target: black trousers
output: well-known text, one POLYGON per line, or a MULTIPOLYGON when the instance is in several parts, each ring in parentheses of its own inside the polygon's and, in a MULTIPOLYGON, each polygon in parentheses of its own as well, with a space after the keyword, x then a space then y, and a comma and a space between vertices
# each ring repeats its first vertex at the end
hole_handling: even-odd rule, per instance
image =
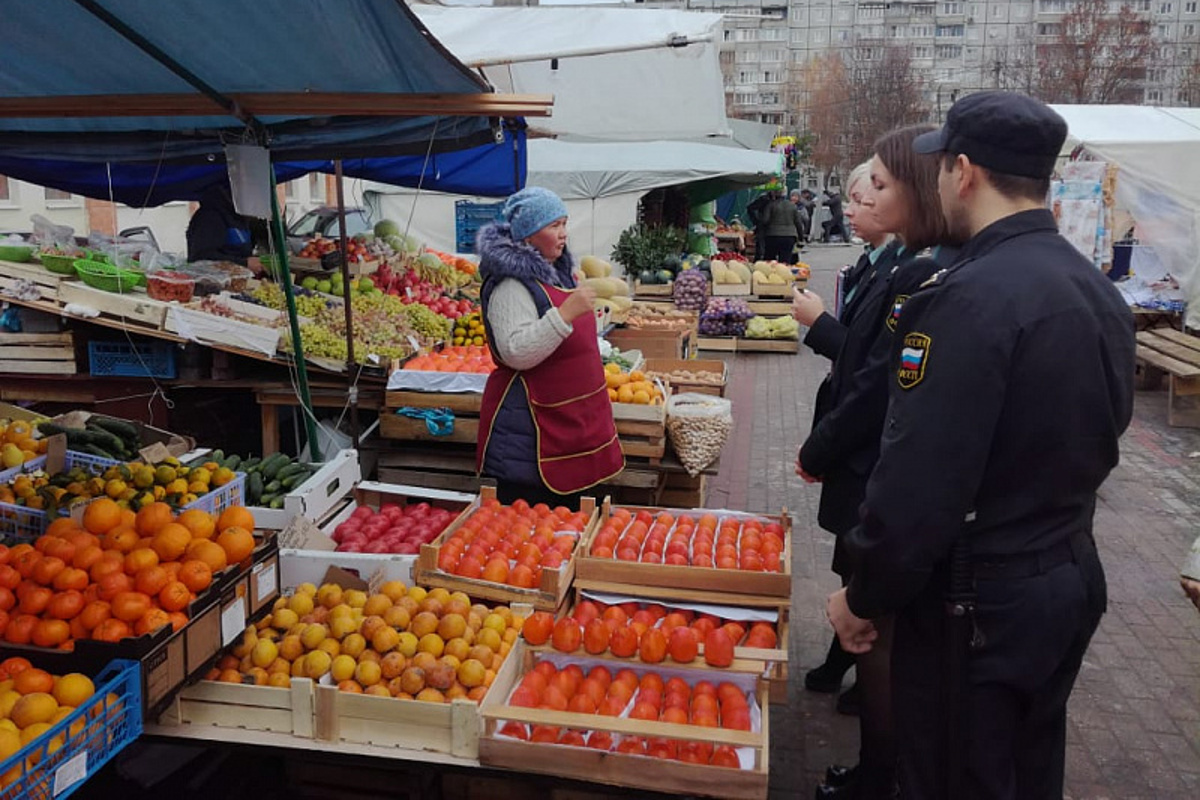
POLYGON ((793 251, 797 241, 797 236, 766 236, 764 259, 777 261, 787 264, 795 263, 795 255, 793 251))
MULTIPOLYGON (((1062 800, 1064 775, 1066 706, 1088 644, 1100 620, 1106 600, 1103 570, 1094 547, 1044 574, 1013 580, 977 580, 977 622, 985 641, 970 656, 965 749, 970 800, 1062 800)), ((900 787, 904 800, 963 800, 946 796, 948 754, 947 727, 945 648, 944 582, 935 578, 921 598, 897 615, 893 646, 893 697, 900 761, 900 787)))
MULTIPOLYGON (((544 485, 530 485, 517 483, 509 481, 503 481, 496 479, 497 498, 503 505, 510 505, 518 499, 523 499, 531 506, 544 503, 552 508, 559 506, 565 506, 573 511, 578 511, 580 507, 580 499, 586 494, 594 497, 599 491, 599 487, 591 492, 581 492, 565 495, 559 494, 544 485)), ((602 497, 597 497, 598 506, 602 497)))

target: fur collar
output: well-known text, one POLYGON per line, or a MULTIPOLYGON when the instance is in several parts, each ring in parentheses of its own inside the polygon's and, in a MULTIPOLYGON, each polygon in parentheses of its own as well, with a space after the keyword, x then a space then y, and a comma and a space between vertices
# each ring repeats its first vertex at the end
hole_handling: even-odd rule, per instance
POLYGON ((478 236, 477 250, 481 255, 480 272, 483 281, 515 278, 525 281, 536 281, 566 289, 573 289, 576 285, 572 274, 574 262, 569 250, 565 250, 553 265, 547 262, 534 247, 523 241, 516 241, 512 238, 510 226, 506 223, 497 223, 483 227, 478 236))

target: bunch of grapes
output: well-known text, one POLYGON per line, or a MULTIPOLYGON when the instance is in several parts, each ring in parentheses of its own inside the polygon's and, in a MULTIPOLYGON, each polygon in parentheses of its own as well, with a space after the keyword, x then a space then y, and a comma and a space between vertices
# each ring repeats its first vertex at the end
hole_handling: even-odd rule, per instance
MULTIPOLYGON (((298 315, 308 317, 315 317, 322 311, 336 304, 315 292, 296 286, 293 290, 298 315)), ((259 285, 250 296, 252 300, 272 309, 281 311, 286 309, 286 299, 283 291, 279 284, 263 281, 259 285)))
POLYGON ((449 319, 431 310, 422 304, 418 303, 414 303, 403 306, 403 313, 409 325, 422 337, 431 342, 437 342, 444 341, 450 338, 451 328, 452 323, 449 319))

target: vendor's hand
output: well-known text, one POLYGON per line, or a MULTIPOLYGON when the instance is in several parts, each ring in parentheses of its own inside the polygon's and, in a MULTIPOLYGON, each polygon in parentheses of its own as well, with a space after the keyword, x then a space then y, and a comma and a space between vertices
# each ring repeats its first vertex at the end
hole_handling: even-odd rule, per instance
POLYGON ((873 641, 879 636, 871 620, 859 618, 849 609, 846 597, 847 590, 843 587, 829 596, 827 602, 827 616, 837 634, 842 647, 845 651, 854 654, 862 654, 871 650, 873 641))
POLYGON ((822 482, 822 478, 807 473, 797 458, 795 469, 795 473, 807 483, 818 483, 822 482))
POLYGON ((1189 578, 1181 578, 1181 584, 1185 593, 1195 606, 1200 610, 1200 582, 1189 578))
POLYGON ((825 310, 822 299, 816 293, 802 289, 793 289, 792 314, 794 319, 802 325, 810 327, 825 310))
POLYGON ((594 303, 597 297, 596 290, 589 286, 581 286, 572 292, 569 298, 559 308, 560 315, 565 322, 571 323, 577 318, 586 314, 594 314, 594 303))

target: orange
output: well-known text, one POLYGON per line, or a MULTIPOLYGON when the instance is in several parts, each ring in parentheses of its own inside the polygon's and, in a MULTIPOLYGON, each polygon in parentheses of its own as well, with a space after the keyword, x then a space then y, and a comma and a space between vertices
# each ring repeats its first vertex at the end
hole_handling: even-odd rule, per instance
POLYGON ((197 509, 190 509, 179 515, 176 522, 189 530, 194 539, 211 539, 215 533, 216 524, 211 515, 204 511, 197 509))
POLYGON ((159 605, 168 612, 175 611, 180 611, 186 607, 191 598, 191 594, 186 585, 179 581, 174 581, 167 584, 158 595, 159 605))
POLYGON ((151 608, 140 617, 134 625, 134 633, 140 636, 144 634, 158 630, 162 626, 172 624, 168 612, 160 608, 151 608))
POLYGON ((206 539, 194 539, 189 545, 186 551, 186 559, 191 560, 203 561, 209 567, 212 572, 217 572, 225 568, 228 564, 228 557, 224 548, 213 541, 206 539))
POLYGON ((122 524, 108 532, 102 540, 102 547, 107 550, 114 550, 125 553, 135 549, 141 537, 134 527, 122 524))
MULTIPOLYGON (((234 564, 238 563, 249 557, 255 546, 254 538, 249 529, 239 526, 223 528, 215 542, 225 550, 229 563, 234 564)), ((229 511, 242 507, 232 507, 222 514, 222 520, 229 511)))
POLYGON ((154 502, 144 506, 136 514, 136 530, 142 537, 153 536, 165 525, 172 522, 174 517, 170 506, 161 502, 154 502))
POLYGON ((95 687, 93 681, 86 676, 79 673, 69 673, 57 679, 52 693, 57 702, 62 706, 68 706, 72 708, 76 708, 95 694, 95 687))
POLYGON ((160 560, 158 553, 154 550, 149 548, 137 548, 127 554, 124 564, 124 569, 126 573, 132 576, 146 568, 158 565, 160 560))
POLYGON ((13 689, 23 695, 38 692, 51 693, 54 686, 54 677, 44 670, 31 667, 16 673, 13 678, 13 689))
POLYGON ((160 561, 172 561, 181 557, 185 552, 188 545, 191 541, 192 535, 189 529, 177 523, 171 522, 162 526, 153 538, 151 548, 158 554, 160 561))
POLYGON ((230 506, 221 513, 217 521, 216 526, 217 530, 222 531, 232 527, 242 528, 251 531, 255 528, 255 522, 252 513, 243 506, 230 506))
POLYGON ((212 571, 207 563, 197 560, 190 560, 183 563, 177 579, 184 584, 189 591, 197 593, 202 592, 212 584, 212 571))
POLYGON ((187 625, 188 619, 186 615, 181 612, 176 611, 174 612, 169 612, 168 616, 171 622, 174 631, 179 631, 187 625))
POLYGON ((121 507, 111 499, 105 497, 94 500, 86 507, 83 517, 83 526, 88 532, 98 535, 103 535, 121 523, 121 507))
POLYGON ((144 615, 151 607, 151 598, 142 593, 134 591, 120 592, 112 599, 112 614, 116 619, 129 623, 134 622, 144 615))

